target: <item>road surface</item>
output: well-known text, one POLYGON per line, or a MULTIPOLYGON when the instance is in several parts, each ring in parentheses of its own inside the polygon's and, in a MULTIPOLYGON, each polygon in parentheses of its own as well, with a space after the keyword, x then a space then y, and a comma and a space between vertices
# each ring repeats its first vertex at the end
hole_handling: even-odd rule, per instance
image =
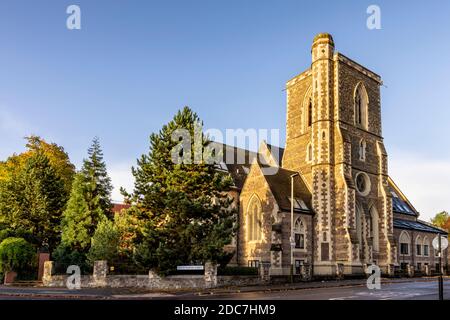
MULTIPOLYGON (((65 299, 110 300, 160 299, 179 300, 187 299, 192 300, 212 299, 229 300, 275 300, 279 299, 286 300, 438 300, 438 289, 437 280, 426 281, 418 279, 414 279, 406 282, 382 283, 380 290, 370 290, 365 286, 329 287, 309 289, 294 289, 246 292, 238 292, 234 291, 218 293, 162 293, 127 290, 97 289, 70 290, 62 288, 20 288, 0 286, 0 300, 17 300, 24 299, 29 300, 52 299, 65 299)), ((444 281, 444 299, 450 300, 450 278, 444 281)))

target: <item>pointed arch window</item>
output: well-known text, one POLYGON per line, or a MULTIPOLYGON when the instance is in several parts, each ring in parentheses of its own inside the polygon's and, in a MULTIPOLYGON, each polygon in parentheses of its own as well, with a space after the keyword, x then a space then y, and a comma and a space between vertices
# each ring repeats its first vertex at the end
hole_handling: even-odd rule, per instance
POLYGON ((409 234, 405 231, 403 231, 400 236, 399 243, 400 241, 400 254, 403 255, 409 255, 410 253, 410 238, 409 234))
POLYGON ((255 195, 251 201, 248 208, 247 218, 248 232, 248 241, 257 241, 261 240, 262 226, 262 213, 260 200, 255 195))
POLYGON ((358 204, 356 208, 356 215, 355 219, 356 229, 357 239, 360 244, 362 243, 362 229, 363 231, 362 224, 362 211, 358 204))
POLYGON ((367 129, 368 125, 367 126, 368 119, 367 121, 368 113, 368 98, 367 93, 362 83, 360 83, 357 87, 355 93, 354 101, 355 109, 354 111, 355 115, 355 125, 364 128, 362 129, 367 129))
POLYGON ((307 162, 312 162, 313 158, 313 154, 312 145, 310 142, 307 147, 307 154, 306 158, 307 162))
POLYGON ((365 161, 366 157, 366 141, 363 139, 361 139, 359 145, 359 160, 361 161, 365 161))
POLYGON ((313 113, 312 106, 312 97, 309 97, 308 105, 307 118, 307 126, 310 127, 311 127, 312 123, 312 111, 313 113))
POLYGON ((312 93, 312 89, 311 87, 306 91, 302 104, 302 125, 303 133, 307 133, 311 128, 313 120, 313 108, 312 93))
POLYGON ((416 237, 416 255, 418 256, 422 256, 422 239, 420 235, 416 237))
POLYGON ((429 242, 428 237, 425 236, 423 240, 423 256, 428 257, 429 255, 429 242))
POLYGON ((369 220, 369 224, 370 236, 372 239, 372 245, 373 251, 379 252, 379 219, 378 214, 375 208, 376 207, 372 207, 370 211, 369 220))
POLYGON ((302 218, 297 218, 297 219, 294 225, 294 229, 295 247, 297 249, 305 249, 306 235, 306 229, 305 224, 302 218))

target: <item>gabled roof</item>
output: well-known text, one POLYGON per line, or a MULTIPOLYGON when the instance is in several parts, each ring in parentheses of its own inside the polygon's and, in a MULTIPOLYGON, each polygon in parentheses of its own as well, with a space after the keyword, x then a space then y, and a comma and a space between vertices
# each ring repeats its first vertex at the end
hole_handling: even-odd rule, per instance
POLYGON ((274 159, 277 163, 280 168, 282 165, 282 161, 284 152, 284 148, 266 143, 267 147, 269 150, 271 154, 275 159, 274 159))
POLYGON ((228 172, 233 180, 236 188, 241 189, 249 172, 251 164, 254 160, 258 158, 258 154, 255 152, 233 146, 228 145, 217 142, 211 142, 211 145, 216 148, 221 148, 222 152, 222 161, 217 165, 217 169, 223 171, 228 172))
POLYGON ((434 233, 438 234, 438 233, 446 235, 448 234, 447 232, 441 229, 427 223, 423 221, 419 220, 414 221, 399 219, 394 218, 393 220, 393 224, 394 228, 402 229, 411 230, 434 233))
MULTIPOLYGON (((232 178, 236 187, 241 190, 250 169, 251 165, 255 159, 262 166, 266 165, 258 156, 258 152, 251 151, 233 146, 228 145, 217 142, 211 142, 211 146, 221 148, 222 152, 222 162, 217 165, 218 170, 222 170, 228 172, 232 178)), ((284 148, 276 146, 263 142, 269 151, 271 155, 270 155, 277 165, 277 166, 281 166, 281 162, 284 151, 284 148)))
POLYGON ((390 177, 388 178, 389 188, 392 196, 392 200, 393 212, 400 214, 401 214, 412 216, 416 216, 416 218, 419 214, 406 197, 397 186, 390 177))
MULTIPOLYGON (((273 175, 266 175, 264 176, 269 186, 271 191, 275 198, 278 204, 279 208, 283 211, 291 211, 291 176, 296 173, 296 172, 281 168, 278 168, 278 172, 273 175)), ((301 199, 306 205, 308 209, 294 208, 294 211, 299 212, 308 212, 312 213, 312 206, 311 201, 312 197, 311 193, 306 184, 300 175, 297 175, 294 179, 294 199, 301 199)))
MULTIPOLYGON (((290 196, 291 198, 291 175, 295 174, 296 172, 281 168, 281 162, 285 148, 274 146, 264 142, 264 144, 270 152, 272 158, 275 162, 276 166, 270 166, 258 157, 258 153, 232 146, 216 142, 211 142, 216 147, 222 148, 222 162, 217 165, 218 170, 222 170, 229 173, 233 180, 235 185, 238 189, 242 189, 245 180, 250 171, 251 164, 256 161, 261 169, 271 169, 266 171, 275 174, 265 174, 264 176, 274 197, 278 204, 280 210, 286 211, 290 211, 291 205, 290 196), (227 151, 229 155, 233 155, 233 159, 226 159, 227 151), (244 161, 237 161, 239 155, 244 161)), ((294 179, 294 198, 302 200, 308 209, 294 208, 294 211, 308 213, 312 212, 311 197, 311 193, 306 184, 301 176, 296 176, 294 179)))

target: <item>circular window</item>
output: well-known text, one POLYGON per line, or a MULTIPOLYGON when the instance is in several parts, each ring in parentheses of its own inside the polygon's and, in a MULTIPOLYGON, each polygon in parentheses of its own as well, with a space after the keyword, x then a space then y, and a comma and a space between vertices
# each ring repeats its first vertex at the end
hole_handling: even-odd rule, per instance
POLYGON ((364 196, 368 195, 369 194, 371 185, 370 184, 370 180, 367 174, 363 173, 364 172, 359 172, 356 176, 355 181, 356 179, 356 188, 358 192, 359 193, 364 196))

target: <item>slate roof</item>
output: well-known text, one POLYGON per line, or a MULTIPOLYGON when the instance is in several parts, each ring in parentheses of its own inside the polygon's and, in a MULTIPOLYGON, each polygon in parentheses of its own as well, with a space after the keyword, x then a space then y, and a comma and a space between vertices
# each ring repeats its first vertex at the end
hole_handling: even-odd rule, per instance
POLYGON ((421 231, 423 232, 438 233, 446 235, 449 234, 443 230, 433 226, 427 223, 420 220, 412 221, 394 218, 393 220, 393 224, 394 228, 410 230, 421 231))
POLYGON ((393 212, 394 212, 402 214, 417 216, 417 215, 406 202, 399 198, 394 197, 392 198, 392 202, 393 212))
MULTIPOLYGON (((211 142, 222 149, 222 163, 217 165, 218 170, 222 170, 228 172, 234 181, 235 186, 241 190, 249 172, 252 162, 257 159, 262 169, 269 167, 262 163, 258 157, 258 153, 232 146, 216 142, 211 142), (233 154, 233 159, 227 159, 226 153, 233 154), (238 156, 245 160, 238 163, 238 156)), ((286 211, 290 211, 291 205, 290 199, 291 193, 291 175, 297 173, 280 167, 279 167, 276 174, 270 175, 268 174, 264 176, 281 210, 286 211)), ((299 175, 294 178, 294 198, 301 199, 305 204, 308 209, 294 208, 294 211, 308 213, 312 212, 311 198, 311 194, 304 181, 299 175)), ((267 146, 279 165, 281 166, 284 148, 267 144, 267 146)))
MULTIPOLYGON (((281 168, 279 168, 278 172, 273 175, 265 175, 265 178, 281 210, 286 211, 291 211, 291 203, 290 199, 291 193, 291 175, 295 174, 296 172, 281 168)), ((312 206, 311 202, 312 196, 308 188, 303 180, 300 176, 294 177, 294 198, 302 199, 308 208, 307 210, 296 208, 294 208, 294 211, 299 212, 308 212, 312 213, 312 206)))
POLYGON ((249 172, 251 164, 258 154, 254 152, 240 148, 216 142, 211 143, 215 147, 217 146, 222 149, 222 162, 217 165, 218 170, 222 170, 228 172, 232 178, 237 189, 241 189, 249 172), (233 159, 227 159, 227 155, 233 155, 233 159))
POLYGON ((395 213, 402 214, 410 216, 415 216, 416 218, 419 214, 418 213, 408 200, 402 193, 392 180, 393 179, 389 179, 389 189, 392 196, 392 202, 393 212, 395 213))

